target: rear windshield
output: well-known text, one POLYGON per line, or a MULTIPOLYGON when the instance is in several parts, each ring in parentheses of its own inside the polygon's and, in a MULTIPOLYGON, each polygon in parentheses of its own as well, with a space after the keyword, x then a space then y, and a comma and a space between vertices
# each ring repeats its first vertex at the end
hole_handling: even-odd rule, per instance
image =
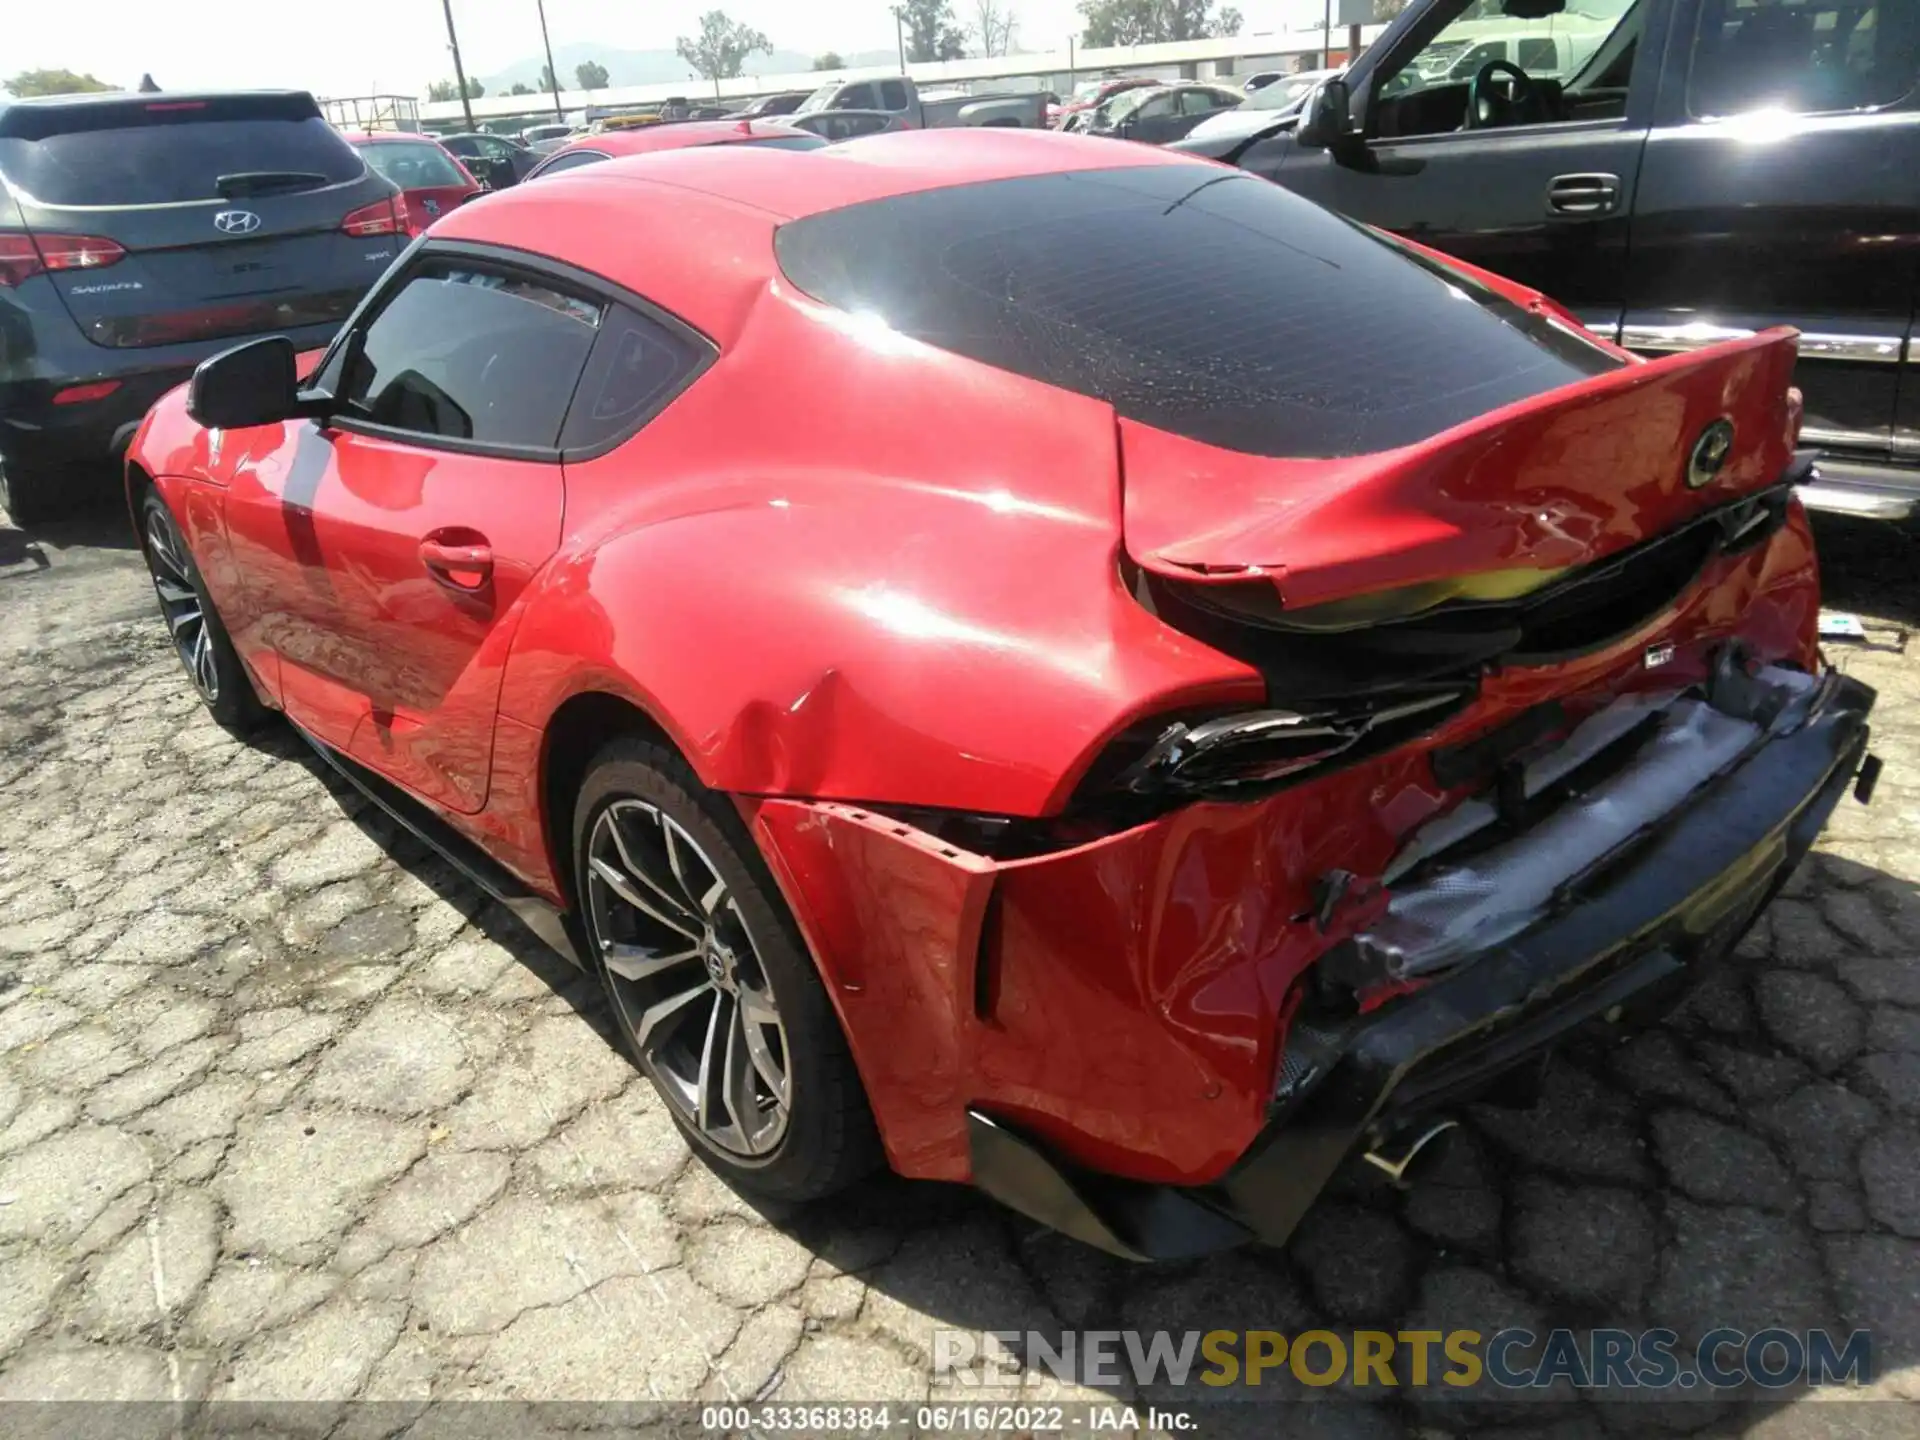
POLYGON ((401 189, 466 186, 467 182, 448 155, 439 146, 422 142, 383 141, 370 143, 361 148, 363 156, 372 168, 401 189))
POLYGON ((238 115, 218 102, 156 101, 123 105, 69 107, 37 120, 33 136, 0 131, 0 175, 31 200, 47 206, 124 206, 222 199, 215 182, 220 176, 246 172, 298 172, 324 177, 314 185, 347 183, 365 174, 361 160, 343 138, 314 113, 303 117, 285 109, 238 115))
POLYGON ((1534 316, 1438 265, 1418 263, 1369 232, 1259 178, 1195 166, 1169 165, 1027 177, 943 188, 860 204, 789 222, 776 235, 779 264, 800 290, 835 308, 879 317, 896 333, 1108 403, 1127 418, 1226 449, 1266 456, 1326 457, 1370 452, 1413 443, 1491 409, 1625 363, 1588 340, 1534 316))

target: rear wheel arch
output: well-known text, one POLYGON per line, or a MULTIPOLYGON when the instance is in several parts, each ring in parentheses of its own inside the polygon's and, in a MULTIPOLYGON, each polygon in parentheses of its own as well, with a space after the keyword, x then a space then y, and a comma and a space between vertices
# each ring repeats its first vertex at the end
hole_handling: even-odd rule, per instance
POLYGON ((628 697, 606 690, 587 690, 571 695, 556 708, 544 728, 541 746, 541 816, 551 861, 571 908, 575 887, 571 841, 574 806, 593 760, 608 742, 623 735, 651 741, 682 754, 669 732, 646 709, 628 697))
POLYGON ((129 458, 125 463, 124 491, 129 514, 133 520, 136 537, 144 554, 147 544, 144 528, 140 523, 141 507, 147 494, 157 488, 156 478, 138 462, 129 458))

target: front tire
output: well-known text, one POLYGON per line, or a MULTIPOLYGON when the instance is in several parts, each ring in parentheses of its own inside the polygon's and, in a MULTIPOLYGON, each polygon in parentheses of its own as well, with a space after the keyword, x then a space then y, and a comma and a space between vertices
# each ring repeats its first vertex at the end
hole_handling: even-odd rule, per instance
POLYGON ((837 1017, 783 900, 737 814, 670 749, 633 736, 610 742, 592 761, 576 802, 572 832, 578 913, 622 1036, 695 1152, 735 1188, 770 1200, 807 1201, 840 1191, 874 1167, 879 1152, 870 1111, 837 1017))
POLYGON ((267 714, 217 614, 186 541, 169 508, 156 490, 148 489, 140 506, 142 544, 162 614, 177 654, 211 716, 225 728, 239 735, 258 727, 267 714))

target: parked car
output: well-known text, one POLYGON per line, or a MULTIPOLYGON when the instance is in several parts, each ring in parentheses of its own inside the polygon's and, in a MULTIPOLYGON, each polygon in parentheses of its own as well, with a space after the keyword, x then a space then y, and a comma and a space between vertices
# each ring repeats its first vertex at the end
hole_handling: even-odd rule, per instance
POLYGON ((906 117, 900 112, 869 110, 836 110, 799 112, 782 117, 784 125, 814 134, 831 143, 860 137, 909 128, 906 117))
POLYGON ((1414 0, 1338 85, 1325 86, 1300 120, 1244 114, 1238 131, 1224 119, 1179 147, 1240 165, 1359 220, 1397 231, 1554 295, 1596 332, 1645 353, 1679 353, 1783 324, 1798 327, 1806 440, 1819 451, 1816 479, 1802 493, 1816 509, 1893 519, 1912 518, 1920 498, 1920 365, 1906 338, 1917 297, 1912 254, 1920 245, 1920 98, 1914 94, 1915 28, 1844 0, 1760 0, 1735 8, 1693 0, 1670 7, 1619 0, 1522 0, 1508 21, 1510 49, 1586 46, 1586 63, 1562 80, 1535 76, 1522 59, 1488 60, 1469 75, 1457 74, 1459 27, 1487 25, 1457 0, 1414 0), (1609 27, 1597 43, 1591 33, 1603 15, 1609 27))
POLYGON ((404 202, 408 234, 421 233, 440 216, 484 191, 460 160, 431 137, 416 133, 393 131, 345 132, 346 140, 361 153, 371 167, 400 190, 404 202))
POLYGON ((1283 71, 1261 71, 1248 76, 1242 84, 1241 89, 1248 94, 1254 93, 1286 78, 1289 72, 1283 71))
POLYGON ((836 110, 885 111, 899 118, 895 128, 906 129, 978 126, 1044 128, 1046 103, 1043 93, 978 96, 957 93, 924 98, 911 78, 904 76, 872 80, 828 82, 809 95, 792 114, 796 116, 836 110))
POLYGON ((804 150, 824 148, 828 141, 811 132, 775 122, 729 121, 694 121, 612 132, 577 139, 546 157, 527 177, 533 180, 609 159, 664 150, 714 145, 745 144, 777 149, 804 150))
POLYGON ((481 183, 491 189, 504 189, 516 184, 528 174, 541 158, 526 147, 504 137, 483 133, 454 133, 439 137, 441 144, 462 161, 481 183))
POLYGON ((85 474, 71 463, 116 458, 151 403, 234 337, 283 332, 311 345, 323 345, 402 246, 406 221, 397 191, 330 127, 308 93, 264 92, 68 95, 0 104, 0 504, 19 522, 51 517, 80 496, 85 474))
POLYGON ((1069 131, 1082 128, 1095 110, 1117 95, 1133 90, 1160 86, 1161 82, 1150 77, 1130 76, 1111 76, 1081 83, 1049 119, 1055 126, 1069 131))
POLYGON ((788 115, 797 110, 812 92, 804 91, 786 91, 756 98, 735 113, 735 118, 748 119, 757 119, 788 115))
POLYGON ((1282 116, 1295 114, 1322 82, 1344 72, 1336 69, 1299 72, 1287 76, 1281 81, 1250 94, 1236 107, 1222 110, 1201 120, 1178 144, 1179 148, 1204 153, 1204 142, 1220 136, 1227 145, 1254 132, 1273 128, 1274 122, 1282 116))
POLYGON ((537 157, 550 153, 574 134, 575 126, 562 122, 555 122, 527 127, 521 131, 518 138, 523 145, 537 157))
POLYGON ((1209 117, 1237 107, 1247 98, 1241 91, 1218 85, 1187 84, 1126 91, 1094 112, 1086 133, 1139 141, 1148 144, 1164 144, 1179 139, 1209 117))
POLYGON ((712 146, 614 161, 453 211, 396 263, 303 382, 291 342, 263 339, 215 358, 157 405, 131 450, 128 486, 171 640, 214 717, 241 728, 275 707, 335 766, 605 985, 616 1026, 696 1153, 738 1189, 791 1201, 832 1194, 884 1156, 904 1175, 971 1182, 1028 1215, 1128 1257, 1186 1257, 1251 1238, 1279 1245, 1350 1154, 1401 1166, 1444 1115, 1581 1024, 1632 1026, 1697 967, 1722 963, 1852 785, 1870 793, 1869 689, 1821 662, 1815 553, 1793 482, 1792 338, 1761 334, 1646 363, 1587 333, 1534 291, 1354 224, 1256 178, 1169 152, 1066 137, 935 131, 849 141, 846 164, 712 146))

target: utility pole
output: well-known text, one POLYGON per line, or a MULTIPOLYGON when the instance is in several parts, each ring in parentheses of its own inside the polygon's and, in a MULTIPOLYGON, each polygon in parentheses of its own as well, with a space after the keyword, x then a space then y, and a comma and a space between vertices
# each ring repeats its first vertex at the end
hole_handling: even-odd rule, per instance
POLYGON ((536 4, 554 105, 557 120, 564 120, 565 116, 560 100, 559 78, 554 66, 553 56, 544 13, 544 0, 536 0, 536 4))
POLYGON ((1326 0, 1324 12, 1324 29, 1321 68, 1326 69, 1331 67, 1333 24, 1333 0, 1326 0))
POLYGON ((449 45, 456 74, 456 83, 463 110, 467 131, 472 132, 477 128, 473 117, 467 83, 461 61, 451 8, 451 0, 442 0, 449 40, 449 45))
POLYGON ((900 72, 905 75, 907 68, 907 62, 904 45, 903 8, 895 5, 893 12, 896 23, 896 34, 899 58, 900 72))

